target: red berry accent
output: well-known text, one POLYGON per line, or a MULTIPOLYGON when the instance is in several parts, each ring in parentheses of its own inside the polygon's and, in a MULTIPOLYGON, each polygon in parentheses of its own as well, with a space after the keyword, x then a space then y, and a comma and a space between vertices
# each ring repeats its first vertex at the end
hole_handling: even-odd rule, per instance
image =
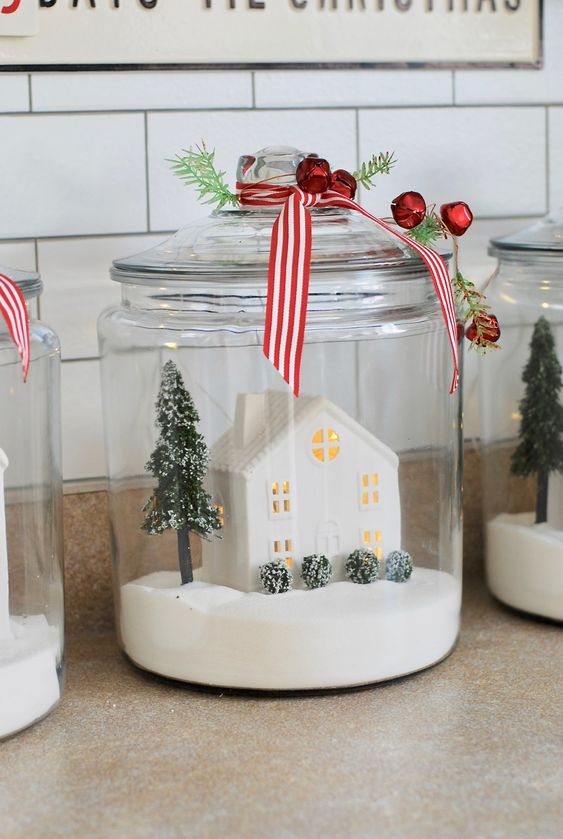
POLYGON ((296 177, 297 183, 304 191, 312 194, 316 194, 324 192, 329 188, 331 173, 329 164, 325 159, 309 156, 301 161, 296 170, 296 177))
POLYGON ((409 191, 401 194, 395 198, 391 204, 391 209, 394 220, 401 228, 408 229, 412 229, 419 225, 424 219, 426 214, 426 204, 424 198, 419 192, 409 191))
POLYGON ((347 198, 354 199, 357 188, 357 183, 353 175, 346 170, 342 169, 338 169, 333 172, 330 179, 330 189, 335 191, 347 198))
POLYGON ((450 233, 455 236, 460 236, 464 234, 470 226, 473 220, 473 215, 468 205, 463 202, 455 202, 442 205, 440 209, 441 218, 450 233))
POLYGON ((470 324, 466 331, 466 336, 469 341, 482 345, 485 341, 491 343, 495 343, 500 339, 501 331, 497 317, 492 314, 484 314, 477 319, 477 324, 475 320, 470 324), (478 325, 481 330, 481 335, 478 334, 478 325))

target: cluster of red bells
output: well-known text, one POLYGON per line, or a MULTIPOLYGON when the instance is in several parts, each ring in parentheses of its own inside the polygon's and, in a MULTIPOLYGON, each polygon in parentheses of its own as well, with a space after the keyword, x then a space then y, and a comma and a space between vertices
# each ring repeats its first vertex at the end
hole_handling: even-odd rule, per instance
MULTIPOLYGON (((308 193, 316 194, 331 190, 335 191, 347 198, 354 200, 357 188, 357 181, 351 173, 343 169, 337 169, 333 173, 327 160, 311 155, 301 161, 296 171, 296 178, 298 186, 308 193)), ((414 229, 426 218, 427 206, 422 194, 414 191, 407 191, 396 197, 391 204, 391 211, 396 224, 403 229, 414 229)), ((470 226, 474 217, 466 202, 458 201, 442 205, 440 209, 440 217, 445 228, 455 237, 462 236, 470 226)), ((465 333, 469 341, 479 344, 486 342, 496 343, 500 336, 500 329, 497 318, 491 314, 484 314, 470 324, 465 333)))

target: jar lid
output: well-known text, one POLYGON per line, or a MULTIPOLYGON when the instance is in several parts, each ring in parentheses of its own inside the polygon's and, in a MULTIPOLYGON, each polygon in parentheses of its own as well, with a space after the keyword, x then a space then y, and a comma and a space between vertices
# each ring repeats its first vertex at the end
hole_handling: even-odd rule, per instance
POLYGON ((19 288, 26 299, 32 299, 39 296, 42 293, 43 285, 38 272, 25 271, 4 267, 0 265, 0 273, 12 280, 19 288))
POLYGON ((489 251, 490 255, 495 255, 501 258, 513 252, 516 259, 518 253, 535 251, 539 254, 546 256, 552 255, 557 256, 563 255, 563 208, 555 212, 547 215, 540 221, 523 230, 511 235, 491 240, 489 251))
MULTIPOLYGON (((208 218, 198 220, 181 229, 170 238, 147 251, 113 261, 112 278, 121 282, 152 284, 164 281, 196 279, 200 282, 215 279, 236 283, 241 276, 256 277, 256 283, 265 282, 269 258, 272 227, 282 207, 244 207, 215 210, 208 218)), ((385 272, 386 275, 427 274, 427 270, 422 260, 414 251, 361 215, 346 209, 334 208, 312 208, 311 213, 313 226, 311 272, 311 283, 322 282, 318 275, 344 270, 385 272)), ((276 183, 295 184, 295 169, 306 153, 287 147, 270 147, 241 158, 237 174, 239 182, 252 183, 275 177, 276 183)))

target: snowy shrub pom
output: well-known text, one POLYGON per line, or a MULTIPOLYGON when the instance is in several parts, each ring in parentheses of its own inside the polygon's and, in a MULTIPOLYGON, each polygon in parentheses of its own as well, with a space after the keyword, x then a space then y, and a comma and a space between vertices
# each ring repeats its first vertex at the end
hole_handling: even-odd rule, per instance
POLYGON ((401 550, 397 550, 390 552, 386 559, 386 579, 395 582, 406 582, 412 574, 413 566, 412 558, 408 552, 401 550))
POLYGON ((328 558, 322 554, 314 554, 303 558, 301 574, 303 580, 308 588, 316 588, 326 586, 329 582, 332 576, 332 567, 328 558))
POLYGON ((273 560, 259 567, 260 578, 264 589, 268 592, 274 594, 283 593, 289 591, 293 588, 293 577, 292 573, 285 564, 285 563, 279 560, 273 560))
POLYGON ((365 549, 359 549, 352 552, 349 556, 346 562, 346 573, 348 577, 353 583, 366 584, 373 582, 378 578, 379 572, 379 564, 378 560, 373 552, 365 549))

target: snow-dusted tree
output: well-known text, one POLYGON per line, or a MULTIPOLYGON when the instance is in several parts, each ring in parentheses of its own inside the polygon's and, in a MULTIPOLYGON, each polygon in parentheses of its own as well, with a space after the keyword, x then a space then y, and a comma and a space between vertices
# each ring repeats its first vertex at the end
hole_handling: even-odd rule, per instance
POLYGON ((142 510, 147 513, 142 528, 150 534, 159 534, 170 528, 177 530, 179 562, 182 584, 192 582, 193 574, 189 534, 193 532, 206 539, 221 527, 218 509, 213 505, 211 497, 203 487, 203 481, 207 472, 209 455, 203 436, 197 430, 199 416, 189 393, 186 389, 180 372, 173 361, 168 361, 163 368, 160 388, 156 404, 156 424, 160 429, 160 436, 145 468, 158 479, 158 484, 142 510))
POLYGON ((553 471, 563 471, 563 407, 560 402, 560 393, 562 386, 562 369, 557 356, 554 339, 549 322, 542 316, 535 325, 530 345, 530 356, 522 376, 526 388, 524 396, 520 403, 521 422, 519 432, 520 442, 512 457, 511 466, 513 474, 525 477, 532 474, 537 474, 536 524, 547 520, 547 506, 549 473, 553 471))

